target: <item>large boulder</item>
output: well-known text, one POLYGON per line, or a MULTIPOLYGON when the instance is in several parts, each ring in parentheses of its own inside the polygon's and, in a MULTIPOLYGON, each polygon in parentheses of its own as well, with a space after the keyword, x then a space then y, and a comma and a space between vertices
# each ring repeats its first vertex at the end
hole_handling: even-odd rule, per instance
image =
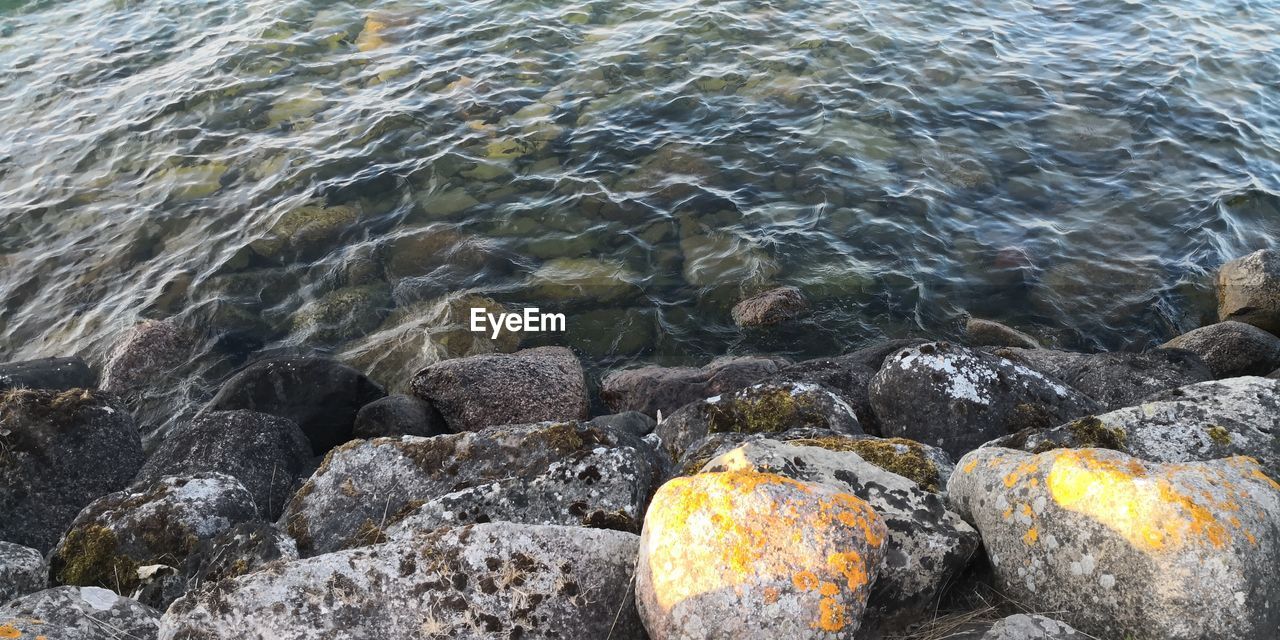
POLYGON ((452 431, 473 431, 499 425, 532 423, 546 421, 586 419, 588 407, 585 378, 581 364, 572 351, 562 347, 540 347, 507 354, 488 354, 448 360, 430 366, 417 374, 412 383, 414 393, 437 407, 452 431))
POLYGON ((63 586, 30 594, 0 606, 0 637, 22 640, 106 640, 118 638, 132 640, 156 640, 159 629, 160 612, 150 607, 102 588, 63 586))
POLYGON ((768 327, 790 321, 807 311, 809 306, 804 294, 796 287, 787 286, 768 290, 738 302, 732 309, 731 314, 735 324, 742 328, 768 327))
POLYGON ((187 477, 166 477, 143 488, 127 490, 104 496, 86 507, 75 519, 50 556, 51 575, 60 584, 109 588, 121 594, 135 594, 145 604, 162 609, 186 589, 186 576, 179 575, 179 571, 200 540, 211 539, 238 523, 257 519, 256 508, 248 491, 233 477, 218 473, 203 473, 187 477))
POLYGON ((291 420, 263 413, 243 410, 202 413, 189 423, 181 426, 170 434, 144 465, 135 479, 135 484, 151 484, 166 476, 194 475, 200 472, 220 472, 236 478, 251 494, 263 517, 272 520, 278 517, 289 498, 297 480, 311 470, 311 448, 305 435, 291 420))
POLYGON ((1049 611, 1081 631, 1101 637, 1140 640, 1260 640, 1273 638, 1280 621, 1280 573, 1275 572, 1275 559, 1280 556, 1280 484, 1268 477, 1254 459, 1239 457, 1202 462, 1167 464, 1146 462, 1119 452, 1101 449, 1060 449, 1036 455, 1002 448, 981 448, 963 457, 949 483, 953 506, 979 530, 999 587, 1006 596, 1032 610, 1049 611))
POLYGON ((1254 326, 1236 321, 1227 321, 1197 329, 1177 337, 1167 343, 1162 347, 1180 349, 1194 353, 1202 359, 1216 379, 1266 375, 1280 366, 1280 338, 1254 326))
POLYGON ((339 637, 363 640, 394 638, 469 638, 480 640, 595 638, 638 640, 644 637, 630 592, 639 538, 631 533, 566 527, 491 523, 424 533, 372 547, 350 550, 285 564, 274 565, 178 601, 164 615, 160 637, 165 640, 236 640, 259 636, 267 629, 274 640, 319 640, 339 637))
POLYGON ((995 355, 1011 360, 1062 382, 1101 403, 1103 411, 1134 405, 1147 396, 1166 390, 1213 379, 1213 374, 1199 357, 1191 352, 1175 349, 1156 349, 1141 353, 1113 353, 1087 354, 1044 349, 1005 348, 994 351, 995 355))
POLYGON ((698 474, 669 481, 657 493, 645 518, 634 590, 640 613, 651 640, 730 638, 748 640, 849 638, 858 630, 869 594, 881 566, 887 532, 884 522, 868 503, 828 485, 800 482, 777 475, 748 472, 698 474))
POLYGON ((451 432, 443 417, 431 404, 416 397, 400 394, 393 394, 370 403, 361 408, 356 417, 353 433, 356 438, 366 439, 380 437, 395 437, 403 435, 427 437, 451 432))
POLYGON ((37 390, 11 390, 0 395, 0 492, 0 539, 46 551, 54 544, 70 522, 83 507, 98 497, 124 488, 142 465, 144 459, 140 437, 132 418, 106 394, 80 389, 63 391, 37 390))
POLYGON ((698 400, 739 390, 756 383, 779 370, 780 363, 777 359, 758 357, 720 358, 700 368, 688 367, 662 367, 652 366, 611 372, 601 382, 600 397, 611 410, 620 412, 634 410, 656 418, 659 412, 669 415, 681 407, 698 400))
POLYGON ((44 589, 47 585, 48 567, 42 554, 37 550, 11 543, 0 541, 0 605, 18 597, 44 589))
POLYGON ((212 538, 200 540, 194 549, 188 554, 183 572, 187 581, 189 593, 222 580, 239 577, 276 562, 286 563, 299 559, 296 543, 275 525, 260 521, 244 521, 212 538))
POLYGON ((12 389, 42 389, 65 390, 80 388, 94 388, 96 384, 96 376, 83 359, 76 357, 67 358, 47 358, 29 361, 13 362, 0 365, 0 392, 12 389))
POLYGON ((1097 410, 1097 403, 1070 387, 1033 370, 992 354, 946 343, 927 343, 900 351, 889 359, 872 380, 869 390, 870 401, 880 421, 884 435, 903 437, 939 447, 955 458, 992 439, 1027 428, 1050 427, 1097 410))
POLYGON ((302 356, 274 358, 253 363, 228 380, 205 408, 206 412, 243 409, 265 413, 289 419, 299 426, 308 438, 314 453, 319 455, 351 439, 356 415, 361 407, 385 395, 381 388, 355 369, 328 358, 302 356))
POLYGON ((1256 326, 1273 334, 1280 335, 1280 253, 1273 250, 1260 250, 1223 265, 1218 272, 1216 283, 1218 302, 1218 316, 1220 321, 1235 320, 1256 326))

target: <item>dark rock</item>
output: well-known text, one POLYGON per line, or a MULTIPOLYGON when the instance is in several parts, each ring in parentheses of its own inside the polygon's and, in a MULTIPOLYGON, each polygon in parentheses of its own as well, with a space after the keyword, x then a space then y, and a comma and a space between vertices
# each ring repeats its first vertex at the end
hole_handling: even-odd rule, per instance
POLYGON ((96 377, 85 362, 78 356, 68 358, 48 358, 30 361, 14 362, 0 365, 0 391, 19 388, 65 390, 77 388, 96 388, 96 377))
POLYGON ((294 541, 272 524, 260 521, 251 521, 240 523, 211 539, 200 540, 194 550, 187 556, 184 574, 187 578, 187 593, 207 587, 222 580, 228 580, 248 574, 276 562, 290 562, 298 559, 299 555, 294 541))
POLYGON ((627 411, 620 413, 597 417, 587 422, 587 426, 609 429, 632 435, 641 438, 653 432, 657 423, 652 417, 637 411, 627 411))
POLYGON ((413 393, 437 407, 452 431, 473 431, 497 425, 532 423, 546 421, 586 419, 587 403, 585 378, 580 362, 571 351, 562 347, 540 347, 509 354, 488 354, 448 360, 430 366, 417 374, 412 383, 413 393))
POLYGON ((1216 282, 1218 301, 1218 317, 1220 321, 1235 320, 1256 326, 1273 334, 1280 335, 1280 254, 1272 250, 1261 250, 1223 265, 1219 271, 1216 282))
POLYGON ((64 391, 32 390, 11 390, 0 395, 0 493, 0 539, 46 551, 51 547, 81 509, 98 497, 126 487, 144 461, 140 438, 132 418, 107 394, 78 389, 64 391))
POLYGON ((48 569, 44 557, 38 550, 11 543, 0 541, 0 605, 20 596, 46 589, 48 569))
POLYGON ((656 418, 659 411, 667 415, 692 402, 713 396, 733 392, 758 382, 779 370, 780 360, 759 357, 719 358, 702 368, 684 367, 671 368, 652 366, 612 372, 603 380, 600 392, 601 398, 610 409, 617 412, 634 410, 656 418))
POLYGON ((756 327, 767 327, 790 321, 808 310, 809 306, 805 296, 798 288, 789 286, 772 289, 758 294, 737 303, 733 308, 731 314, 736 325, 743 328, 756 327))
POLYGON ((358 371, 331 359, 316 357, 281 357, 253 363, 227 381, 205 408, 206 412, 244 409, 266 413, 289 419, 296 423, 308 437, 314 454, 319 455, 352 438, 354 420, 361 407, 384 396, 383 390, 358 371))
POLYGON ((443 417, 431 404, 416 397, 399 394, 393 394, 370 403, 361 408, 356 418, 353 434, 357 438, 394 437, 404 435, 427 437, 451 432, 443 417))
POLYGON ((100 588, 63 586, 30 594, 0 606, 0 632, 11 634, 4 636, 22 640, 46 638, 50 640, 156 640, 159 628, 160 612, 136 601, 100 588))
POLYGON ((1227 321, 1193 330, 1170 341, 1162 347, 1181 349, 1195 354, 1203 360, 1216 379, 1244 376, 1265 375, 1280 366, 1280 338, 1252 325, 1234 321, 1227 321))
POLYGON ((1041 348, 1039 342, 1029 335, 998 322, 973 318, 969 318, 966 323, 965 332, 966 341, 971 346, 980 347, 984 346, 1007 347, 1015 347, 1033 349, 1041 348))
POLYGON ((192 358, 196 345, 196 336, 172 319, 159 320, 147 320, 133 327, 112 351, 103 370, 102 389, 121 394, 140 391, 155 387, 167 387, 173 384, 173 373, 192 358))
POLYGON ((1212 379, 1212 373, 1199 357, 1187 351, 1172 349, 1156 349, 1142 353, 1114 353, 1088 354, 1042 349, 1003 348, 993 351, 995 355, 1008 359, 1060 381, 1101 403, 1104 411, 1129 406, 1154 393, 1212 379))

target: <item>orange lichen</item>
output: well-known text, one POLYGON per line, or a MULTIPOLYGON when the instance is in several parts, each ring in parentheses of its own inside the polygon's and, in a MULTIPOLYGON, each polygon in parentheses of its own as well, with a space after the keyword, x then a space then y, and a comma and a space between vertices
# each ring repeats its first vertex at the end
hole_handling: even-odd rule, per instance
POLYGON ((11 639, 22 637, 22 632, 13 625, 11 624, 0 625, 0 638, 11 639))
POLYGON ((845 630, 849 623, 849 616, 848 607, 840 604, 837 600, 831 597, 824 597, 819 604, 819 617, 813 628, 832 633, 838 633, 845 630))
POLYGON ((968 463, 967 462, 961 470, 965 473, 972 473, 977 466, 978 462, 977 458, 973 458, 968 463))
POLYGON ((1023 537, 1023 542, 1029 546, 1034 544, 1038 541, 1039 535, 1038 529, 1033 526, 1026 533, 1023 537))
POLYGON ((1035 457, 1019 464, 1014 470, 1004 476, 1004 483, 1006 488, 1012 488, 1025 478, 1035 473, 1040 469, 1035 457))

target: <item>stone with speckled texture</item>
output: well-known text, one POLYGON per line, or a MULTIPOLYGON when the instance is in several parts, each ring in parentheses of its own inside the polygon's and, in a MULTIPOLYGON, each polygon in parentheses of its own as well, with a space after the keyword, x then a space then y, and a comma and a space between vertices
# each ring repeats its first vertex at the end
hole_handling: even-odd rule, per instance
POLYGON ((1280 485, 1266 475, 1253 459, 1245 457, 1176 464, 1152 463, 1106 449, 1060 449, 1040 454, 991 447, 973 451, 960 460, 949 484, 953 506, 978 529, 1001 591, 1031 610, 1048 611, 1081 631, 1102 637, 1141 640, 1271 640, 1280 624, 1280 574, 1273 569, 1280 554, 1280 485))
POLYGON ((700 368, 688 367, 664 367, 652 366, 609 372, 602 381, 600 395, 604 403, 616 412, 635 410, 656 418, 658 412, 669 415, 687 404, 708 397, 733 392, 760 381, 767 376, 776 372, 784 361, 766 357, 727 357, 719 358, 700 368))
POLYGON ((1217 273, 1216 284, 1218 303, 1218 316, 1221 321, 1234 320, 1250 324, 1280 336, 1280 251, 1263 249, 1224 264, 1217 273))
POLYGON ((1177 337, 1162 346, 1166 348, 1179 348, 1194 353, 1202 359, 1216 378, 1221 379, 1242 376, 1263 376, 1280 366, 1280 338, 1254 326, 1236 321, 1227 321, 1196 329, 1177 337))
POLYGON ((946 640, 1092 640, 1065 623, 1051 618, 1039 615, 1015 614, 995 622, 982 625, 974 625, 980 628, 955 635, 948 635, 946 640))
POLYGON ((97 587, 76 587, 64 586, 33 593, 0 606, 0 637, 18 640, 35 640, 42 637, 51 640, 104 640, 122 638, 133 640, 154 640, 158 635, 160 612, 136 601, 97 587))
POLYGON ((44 589, 47 585, 47 565, 41 553, 37 550, 0 540, 0 604, 26 594, 44 589))
POLYGON ((1066 384, 1100 403, 1102 411, 1130 406, 1152 394, 1186 385, 1213 379, 1213 373, 1196 354, 1180 349, 1155 349, 1140 353, 1113 352, 1092 354, 1061 351, 1049 349, 1028 349, 1011 347, 994 350, 995 355, 1011 360, 1066 384))

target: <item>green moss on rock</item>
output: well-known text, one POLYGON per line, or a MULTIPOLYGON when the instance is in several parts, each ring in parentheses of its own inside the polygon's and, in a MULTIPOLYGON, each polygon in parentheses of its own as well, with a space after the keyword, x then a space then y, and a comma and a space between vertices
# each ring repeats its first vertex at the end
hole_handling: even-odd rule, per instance
POLYGON ((1123 429, 1105 426, 1096 416, 1089 416, 1069 423, 1066 427, 1076 441, 1076 446, 1083 447, 1102 448, 1125 452, 1127 437, 1123 429))
POLYGON ((1231 444, 1231 435, 1229 431, 1223 427, 1218 425, 1211 425, 1207 428, 1207 432, 1212 442, 1216 444, 1225 446, 1231 444))
POLYGON ((98 525, 88 525, 71 530, 57 550, 55 560, 55 577, 60 584, 79 586, 98 586, 114 590, 119 593, 130 593, 138 584, 137 571, 139 564, 131 558, 118 552, 119 543, 115 534, 105 527, 98 525))
POLYGON ((922 488, 935 493, 940 490, 941 479, 936 465, 929 457, 920 443, 902 438, 874 439, 861 439, 837 437, 826 437, 795 440, 789 443, 794 445, 818 447, 834 451, 854 452, 871 464, 911 480, 922 488))
POLYGON ((802 425, 825 427, 827 422, 815 410, 811 399, 795 394, 788 388, 766 388, 708 405, 708 429, 710 433, 777 433, 802 425))

